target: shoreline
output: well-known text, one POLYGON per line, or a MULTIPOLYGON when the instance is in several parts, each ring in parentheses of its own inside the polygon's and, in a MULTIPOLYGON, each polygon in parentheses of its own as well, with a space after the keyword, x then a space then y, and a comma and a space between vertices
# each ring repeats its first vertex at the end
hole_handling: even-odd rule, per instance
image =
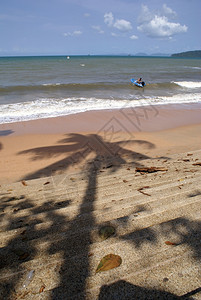
POLYGON ((113 109, 97 110, 83 112, 69 115, 25 121, 0 124, 0 137, 8 135, 38 134, 63 133, 100 131, 104 130, 105 125, 113 119, 117 120, 122 128, 122 131, 143 132, 158 131, 189 125, 197 124, 201 123, 201 104, 197 103, 191 103, 187 104, 179 104, 151 105, 132 108, 113 109), (98 120, 98 122, 94 122, 94 120, 98 120))
POLYGON ((158 107, 152 106, 139 108, 134 110, 130 109, 126 109, 123 111, 111 110, 87 112, 69 116, 16 123, 0 124, 0 167, 1 171, 0 176, 0 184, 10 183, 25 180, 33 179, 66 173, 70 174, 79 172, 85 169, 94 158, 98 156, 106 165, 116 158, 121 152, 124 163, 128 163, 130 154, 134 152, 135 157, 134 160, 139 157, 155 159, 178 153, 200 150, 201 148, 200 134, 201 130, 201 121, 200 106, 194 106, 194 108, 173 105, 166 107, 158 107))

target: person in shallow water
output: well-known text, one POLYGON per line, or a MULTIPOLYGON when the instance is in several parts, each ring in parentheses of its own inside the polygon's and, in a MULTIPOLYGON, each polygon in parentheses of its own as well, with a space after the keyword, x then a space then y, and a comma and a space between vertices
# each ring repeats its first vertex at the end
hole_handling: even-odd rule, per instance
POLYGON ((142 83, 142 78, 138 78, 136 82, 140 84, 142 83))
POLYGON ((138 78, 136 82, 139 84, 141 84, 143 87, 145 84, 143 80, 142 82, 142 78, 138 78))

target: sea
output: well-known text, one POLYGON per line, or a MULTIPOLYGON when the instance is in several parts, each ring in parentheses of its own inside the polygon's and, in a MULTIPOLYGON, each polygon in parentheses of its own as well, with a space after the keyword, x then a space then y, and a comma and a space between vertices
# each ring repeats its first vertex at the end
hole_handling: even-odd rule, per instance
POLYGON ((145 105, 190 104, 195 103, 201 103, 201 59, 190 59, 166 57, 110 56, 37 56, 15 57, 0 57, 0 124, 54 117, 62 116, 79 113, 87 111, 109 109, 117 109, 125 107, 135 107, 145 105), (130 79, 142 77, 147 87, 141 88, 132 85, 130 79))

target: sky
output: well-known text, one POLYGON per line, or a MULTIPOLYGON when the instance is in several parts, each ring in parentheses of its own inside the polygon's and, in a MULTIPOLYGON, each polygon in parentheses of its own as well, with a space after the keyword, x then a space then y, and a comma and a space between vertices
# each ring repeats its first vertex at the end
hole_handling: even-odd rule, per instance
POLYGON ((0 56, 31 55, 118 55, 126 54, 135 55, 139 53, 153 54, 158 53, 169 54, 187 51, 197 50, 201 50, 201 0, 170 0, 166 1, 158 0, 85 0, 0 0, 0 56))

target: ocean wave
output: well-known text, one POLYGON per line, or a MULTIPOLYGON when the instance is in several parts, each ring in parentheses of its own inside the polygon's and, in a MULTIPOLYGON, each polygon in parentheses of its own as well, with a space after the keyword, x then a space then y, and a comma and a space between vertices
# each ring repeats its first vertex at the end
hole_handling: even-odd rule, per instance
POLYGON ((37 85, 26 85, 10 86, 0 87, 0 92, 9 94, 10 93, 18 92, 17 93, 23 92, 21 93, 28 92, 26 93, 35 92, 48 92, 52 91, 52 92, 56 91, 60 91, 64 90, 68 91, 72 90, 73 91, 85 91, 90 90, 105 89, 112 90, 118 88, 124 88, 128 87, 129 82, 127 83, 120 83, 106 82, 86 83, 61 83, 57 82, 59 83, 45 83, 37 85))
POLYGON ((196 66, 183 66, 183 68, 188 69, 194 69, 201 70, 201 67, 196 67, 198 66, 194 67, 196 66))
POLYGON ((56 99, 39 99, 34 101, 19 103, 11 104, 7 104, 1 105, 1 109, 0 124, 9 123, 54 117, 68 115, 88 111, 110 109, 120 109, 126 107, 136 107, 150 105, 178 104, 185 103, 201 103, 201 93, 192 93, 190 94, 179 94, 171 96, 156 97, 144 96, 144 98, 136 99, 129 98, 125 99, 114 99, 88 98, 82 97, 76 98, 56 99))
POLYGON ((46 83, 42 84, 42 86, 60 86, 62 84, 60 83, 46 83))
MULTIPOLYGON (((121 92, 121 90, 129 90, 129 88, 133 88, 139 91, 139 88, 131 84, 129 78, 127 82, 98 82, 92 83, 94 82, 86 83, 59 83, 61 82, 53 83, 44 83, 36 85, 28 85, 6 86, 0 86, 0 93, 3 95, 8 95, 12 94, 21 95, 27 95, 31 94, 44 93, 44 97, 51 93, 61 93, 66 94, 68 91, 69 93, 96 92, 102 90, 116 93, 117 91, 121 92)), ((146 90, 173 90, 183 87, 192 88, 196 88, 201 87, 201 82, 193 82, 183 81, 179 82, 175 81, 167 82, 150 82, 146 81, 146 90)))
POLYGON ((182 87, 189 88, 200 88, 201 86, 201 82, 188 81, 184 81, 178 82, 174 81, 173 83, 174 83, 182 87))

